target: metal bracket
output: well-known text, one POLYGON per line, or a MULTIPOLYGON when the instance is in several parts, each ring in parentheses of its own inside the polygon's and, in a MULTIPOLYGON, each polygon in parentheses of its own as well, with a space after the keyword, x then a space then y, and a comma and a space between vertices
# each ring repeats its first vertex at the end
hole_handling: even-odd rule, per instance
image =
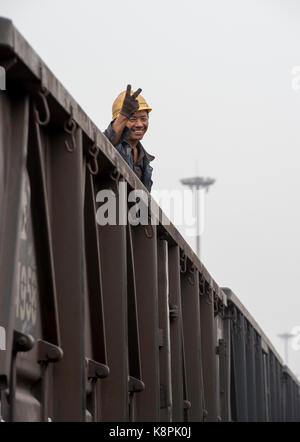
POLYGON ((105 378, 109 375, 110 371, 109 367, 106 365, 95 361, 90 359, 86 359, 87 365, 88 375, 88 379, 92 379, 105 378))
POLYGON ((39 110, 38 112, 36 104, 34 101, 33 106, 34 110, 35 120, 39 125, 44 126, 48 124, 50 120, 50 112, 47 100, 46 96, 47 97, 49 93, 49 92, 45 87, 41 87, 41 89, 38 93, 42 101, 44 108, 45 115, 45 119, 43 120, 40 119, 39 110))
POLYGON ((145 390, 145 386, 144 382, 131 376, 129 376, 128 379, 128 389, 130 393, 137 393, 145 390))
POLYGON ((96 132, 94 132, 94 141, 92 147, 91 145, 88 151, 90 156, 91 157, 90 162, 87 163, 87 166, 91 174, 94 175, 98 174, 99 170, 97 158, 100 150, 97 145, 96 140, 96 132))
POLYGON ((70 147, 69 143, 66 139, 65 141, 65 145, 68 152, 73 153, 76 149, 76 143, 75 134, 77 126, 75 121, 73 117, 73 109, 71 105, 70 115, 68 119, 69 120, 66 120, 64 124, 64 131, 71 135, 72 147, 70 147))
POLYGON ((59 362, 63 357, 63 350, 59 347, 46 341, 42 340, 38 340, 37 344, 38 346, 38 363, 50 363, 59 362))
POLYGON ((16 366, 17 354, 20 352, 27 352, 31 350, 35 344, 35 340, 33 336, 29 334, 25 334, 18 331, 14 329, 13 336, 12 356, 11 365, 10 375, 9 388, 8 401, 10 406, 9 409, 9 421, 12 422, 15 420, 16 408, 16 388, 17 386, 16 381, 17 375, 16 366))

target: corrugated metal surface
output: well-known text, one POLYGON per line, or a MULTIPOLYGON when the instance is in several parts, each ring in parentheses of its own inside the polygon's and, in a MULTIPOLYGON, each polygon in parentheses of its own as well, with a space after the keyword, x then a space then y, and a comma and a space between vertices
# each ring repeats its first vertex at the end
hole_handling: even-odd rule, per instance
POLYGON ((100 190, 109 189, 115 193, 118 214, 129 209, 126 193, 119 191, 118 183, 127 183, 129 189, 145 189, 137 177, 8 20, 0 18, 0 63, 6 70, 6 91, 0 91, 0 200, 2 216, 0 220, 0 325, 6 333, 6 350, 0 350, 1 417, 7 421, 221 421, 291 421, 300 420, 299 383, 286 367, 257 324, 230 290, 220 288, 172 224, 164 225, 163 220, 165 216, 148 194, 151 205, 158 214, 158 224, 150 226, 136 225, 99 225, 96 221, 96 212, 99 207, 96 196, 100 190))

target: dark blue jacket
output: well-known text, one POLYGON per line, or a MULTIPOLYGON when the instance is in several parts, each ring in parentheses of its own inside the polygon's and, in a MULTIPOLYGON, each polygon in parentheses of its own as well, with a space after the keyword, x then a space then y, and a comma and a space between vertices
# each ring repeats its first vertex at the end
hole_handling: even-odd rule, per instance
MULTIPOLYGON (((151 178, 153 169, 149 163, 156 158, 147 152, 139 141, 137 146, 139 153, 138 160, 136 164, 134 164, 134 158, 133 149, 127 141, 128 137, 130 133, 130 128, 125 127, 119 142, 115 147, 124 159, 128 164, 135 172, 150 193, 153 182, 151 178)), ((110 142, 115 138, 116 134, 112 126, 112 121, 105 131, 104 130, 104 134, 110 142)))

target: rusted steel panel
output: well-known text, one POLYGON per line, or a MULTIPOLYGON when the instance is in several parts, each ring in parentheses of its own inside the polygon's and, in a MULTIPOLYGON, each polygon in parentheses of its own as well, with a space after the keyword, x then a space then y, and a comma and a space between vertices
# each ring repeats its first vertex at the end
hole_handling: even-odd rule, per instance
POLYGON ((261 344, 261 338, 258 333, 254 332, 255 357, 255 365, 256 387, 256 397, 257 417, 257 421, 261 422, 267 420, 266 415, 266 403, 267 399, 265 393, 265 380, 263 370, 263 354, 261 344))
POLYGON ((85 264, 83 259, 84 255, 83 191, 82 184, 83 180, 82 171, 82 131, 77 127, 74 140, 77 146, 73 152, 67 150, 66 142, 70 142, 70 136, 63 131, 54 133, 50 142, 52 148, 49 164, 49 180, 51 184, 51 220, 56 282, 57 292, 65 295, 58 297, 58 305, 62 347, 64 351, 64 356, 61 362, 55 366, 54 371, 57 392, 55 396, 54 415, 56 420, 79 421, 85 420, 86 408, 86 374, 84 342, 84 304, 86 285, 85 264))
POLYGON ((248 410, 248 419, 251 423, 257 421, 257 409, 256 386, 256 377, 255 360, 254 331, 252 327, 249 322, 245 321, 246 335, 246 362, 247 384, 247 388, 248 410))
POLYGON ((85 240, 85 256, 86 262, 87 282, 85 304, 85 322, 86 326, 85 339, 85 355, 87 366, 87 419, 94 421, 102 421, 102 413, 101 380, 109 374, 109 368, 107 365, 107 360, 103 294, 101 268, 100 250, 98 229, 95 216, 96 210, 94 186, 92 174, 86 173, 84 208, 85 240))
MULTIPOLYGON (((25 178, 29 116, 29 100, 28 96, 11 97, 6 94, 0 94, 1 142, 0 150, 3 161, 3 167, 1 179, 2 186, 1 229, 1 245, 0 256, 1 262, 0 295, 0 324, 6 332, 6 351, 0 351, 0 371, 1 389, 8 388, 11 354, 13 342, 13 332, 16 320, 15 303, 20 295, 20 287, 19 282, 24 272, 27 279, 27 265, 23 271, 23 260, 28 260, 23 251, 22 227, 20 216, 22 212, 22 194, 25 190, 25 178)), ((25 300, 22 294, 22 320, 25 316, 25 300)))
POLYGON ((283 402, 282 383, 282 373, 281 366, 278 360, 276 360, 276 372, 277 400, 277 417, 278 421, 283 421, 283 417, 282 413, 283 407, 283 402))
MULTIPOLYGON (((129 421, 129 382, 128 349, 127 292, 127 261, 126 226, 122 226, 106 225, 102 226, 98 225, 100 251, 103 299, 105 318, 106 341, 107 359, 110 372, 109 376, 101 381, 102 395, 102 419, 105 421, 129 421)), ((116 190, 116 182, 110 178, 104 178, 96 180, 96 193, 102 189, 109 189, 116 190)), ((116 191, 116 198, 117 216, 119 207, 119 198, 124 198, 123 194, 119 195, 116 191)))
POLYGON ((160 399, 159 370, 159 337, 158 314, 158 297, 157 293, 158 289, 157 274, 157 249, 156 226, 145 226, 139 225, 131 227, 132 235, 133 251, 135 271, 135 275, 137 298, 137 308, 139 320, 139 333, 141 357, 141 361, 142 379, 145 385, 145 390, 138 395, 136 399, 137 407, 136 413, 138 421, 159 421, 160 399))
POLYGON ((292 398, 293 392, 293 384, 292 380, 288 374, 286 376, 286 421, 288 422, 292 422, 293 420, 293 402, 292 398))
POLYGON ((30 214, 30 200, 25 201, 28 196, 29 185, 26 169, 26 159, 28 140, 29 116, 29 100, 27 96, 0 94, 1 150, 5 168, 5 172, 2 177, 4 186, 3 191, 1 226, 1 268, 0 325, 6 329, 6 351, 0 351, 0 369, 2 408, 2 416, 4 420, 12 421, 29 420, 40 420, 42 416, 41 404, 35 395, 40 395, 40 387, 34 388, 42 375, 38 362, 37 347, 33 348, 37 340, 42 337, 41 320, 36 297, 38 296, 35 252, 32 237, 32 222, 30 214), (24 214, 23 220, 19 214, 24 214))
POLYGON ((180 283, 180 250, 178 246, 171 246, 169 248, 168 262, 169 268, 169 302, 170 324, 171 361, 172 379, 172 421, 183 422, 184 418, 184 403, 183 380, 183 371, 182 332, 181 298, 180 283))
POLYGON ((230 373, 228 362, 228 357, 227 342, 223 339, 219 339, 218 342, 219 367, 220 385, 219 384, 220 395, 220 416, 222 421, 230 421, 230 408, 229 391, 230 383, 228 378, 230 373))
POLYGON ((293 380, 293 401, 292 399, 293 407, 293 422, 296 422, 297 421, 297 417, 296 410, 297 412, 296 401, 296 394, 297 388, 295 383, 293 380))
POLYGON ((158 239, 158 247, 157 251, 158 255, 158 298, 159 320, 160 343, 159 344, 160 376, 160 421, 165 422, 170 422, 172 418, 172 394, 171 371, 171 355, 170 332, 169 296, 168 263, 168 242, 162 239, 158 239))
MULTIPOLYGON (((16 101, 11 116, 15 115, 14 120, 10 122, 12 146, 8 143, 1 146, 7 152, 2 156, 16 163, 7 167, 7 172, 12 171, 17 167, 20 173, 14 173, 14 182, 9 178, 10 174, 6 175, 8 181, 4 184, 9 185, 8 198, 12 190, 14 197, 11 201, 15 207, 6 207, 6 216, 13 215, 18 228, 15 238, 10 237, 15 222, 10 222, 10 230, 4 235, 4 230, 1 231, 1 255, 9 259, 16 244, 17 250, 17 263, 11 265, 11 270, 7 271, 7 277, 12 287, 6 287, 6 297, 1 297, 1 301, 7 300, 10 304, 11 316, 7 315, 7 319, 12 321, 6 326, 8 338, 13 337, 6 352, 1 354, 1 370, 2 388, 9 387, 2 396, 2 411, 4 420, 40 420, 44 421, 53 416, 53 371, 50 363, 60 361, 63 352, 56 344, 60 344, 53 265, 51 236, 45 184, 45 173, 41 141, 38 137, 39 129, 30 115, 29 102, 26 96, 25 107, 26 120, 19 121, 19 106, 16 101), (37 185, 41 188, 39 195, 32 188, 37 185), (10 245, 5 245, 6 238, 11 240, 10 245), (7 385, 8 364, 9 366, 9 385, 7 385), (14 215, 10 209, 18 210, 14 215), (15 187, 18 181, 21 187, 15 187), (13 268, 17 271, 15 276, 13 268), (20 139, 15 139, 16 134, 20 139), (22 159, 22 164, 17 163, 22 159), (28 170, 26 168, 26 158, 28 170)), ((5 279, 1 277, 1 283, 5 283, 5 279)))
POLYGON ((277 419, 276 406, 276 387, 275 366, 275 357, 274 355, 271 351, 268 356, 269 362, 269 367, 270 387, 270 421, 274 423, 277 419))
POLYGON ((270 422, 271 420, 271 397, 270 376, 270 366, 269 357, 268 353, 263 352, 264 370, 265 385, 266 407, 266 421, 270 422))
POLYGON ((188 417, 190 421, 203 421, 203 395, 204 397, 203 384, 201 349, 200 307, 199 290, 199 280, 198 273, 189 261, 181 275, 181 293, 182 315, 184 344, 185 342, 184 351, 187 385, 187 395, 186 399, 190 402, 191 406, 188 412, 188 417))
POLYGON ((218 395, 216 382, 217 378, 216 365, 217 360, 216 353, 216 334, 214 316, 214 301, 212 288, 210 284, 206 283, 204 295, 200 297, 201 327, 201 341, 202 355, 203 377, 204 387, 205 407, 207 414, 205 419, 208 421, 217 421, 218 417, 218 413, 217 409, 218 405, 218 395))
POLYGON ((227 301, 225 295, 223 298, 214 292, 214 319, 216 334, 215 332, 216 342, 216 377, 217 399, 217 412, 218 420, 225 421, 230 420, 230 344, 230 325, 228 313, 226 311, 227 301))
POLYGON ((134 257, 131 226, 129 224, 126 229, 127 235, 127 274, 128 306, 128 347, 129 369, 130 380, 129 384, 129 419, 133 421, 137 420, 137 395, 146 389, 142 379, 142 373, 139 330, 138 315, 137 296, 134 257))
POLYGON ((227 300, 225 297, 222 303, 221 303, 218 315, 218 321, 222 326, 222 335, 218 337, 219 357, 219 367, 220 389, 220 409, 221 417, 222 421, 231 421, 231 359, 231 318, 229 310, 227 307, 227 300))
POLYGON ((248 421, 247 385, 246 359, 245 348, 245 320, 243 315, 234 307, 232 307, 233 316, 232 327, 232 358, 235 399, 235 416, 233 416, 233 420, 239 421, 248 421))

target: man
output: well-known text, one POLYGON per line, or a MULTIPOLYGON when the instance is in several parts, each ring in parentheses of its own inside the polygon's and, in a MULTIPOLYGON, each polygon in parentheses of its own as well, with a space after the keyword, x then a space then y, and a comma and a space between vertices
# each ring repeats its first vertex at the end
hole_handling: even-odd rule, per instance
POLYGON ((127 90, 118 95, 112 106, 112 121, 104 133, 109 140, 115 147, 133 170, 148 190, 150 193, 153 182, 151 178, 153 169, 149 164, 155 157, 146 152, 140 141, 142 140, 148 128, 149 118, 149 112, 152 110, 140 94, 142 90, 139 88, 134 94, 131 90, 131 85, 127 85, 127 90))

